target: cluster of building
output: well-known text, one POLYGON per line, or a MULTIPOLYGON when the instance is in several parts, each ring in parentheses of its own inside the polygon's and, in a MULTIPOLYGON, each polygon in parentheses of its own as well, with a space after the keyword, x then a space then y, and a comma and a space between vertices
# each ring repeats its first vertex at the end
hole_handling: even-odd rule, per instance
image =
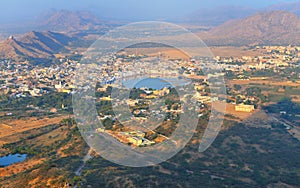
MULTIPOLYGON (((235 75, 234 79, 250 79, 244 75, 244 71, 250 71, 270 69, 277 71, 286 68, 294 68, 299 67, 300 61, 300 47, 288 46, 289 47, 275 46, 261 46, 254 48, 264 53, 264 56, 216 57, 212 59, 201 58, 188 60, 183 59, 171 60, 168 59, 162 60, 155 57, 139 56, 135 56, 124 54, 105 56, 94 61, 100 63, 82 64, 75 60, 61 59, 58 63, 45 67, 31 65, 29 62, 18 62, 7 60, 0 60, 0 95, 9 95, 13 98, 33 96, 42 96, 50 92, 61 92, 71 94, 76 90, 89 89, 93 86, 93 83, 99 83, 103 87, 98 88, 97 92, 106 92, 109 86, 122 88, 124 85, 124 81, 146 77, 176 78, 181 77, 185 77, 193 80, 195 90, 197 91, 194 97, 200 102, 204 104, 219 100, 219 96, 213 96, 209 95, 210 78, 224 77, 225 72, 231 71, 235 75), (75 77, 77 73, 81 74, 75 77), (221 72, 215 71, 216 70, 221 70, 221 72)), ((169 94, 171 90, 166 87, 159 90, 152 90, 145 88, 140 89, 144 91, 139 95, 139 99, 129 99, 126 101, 113 101, 117 104, 126 102, 129 106, 134 107, 141 100, 149 101, 169 94)), ((124 142, 132 144, 136 146, 150 145, 155 143, 144 138, 144 133, 137 132, 120 132, 111 135, 124 142)), ((233 101, 236 105, 235 110, 241 112, 252 112, 255 106, 251 104, 239 104, 233 101)), ((168 109, 165 105, 162 109, 152 112, 159 116, 163 112, 178 114, 182 113, 181 109, 172 107, 168 109)), ((146 117, 139 115, 148 113, 146 109, 136 109, 132 112, 135 119, 146 117)), ((101 101, 112 101, 113 99, 109 96, 104 96, 99 99, 101 101)), ((240 93, 235 93, 236 97, 240 93)), ((106 117, 107 113, 102 115, 106 117)))
MULTIPOLYGON (((229 79, 238 80, 243 80, 264 81, 269 79, 274 75, 281 76, 279 75, 283 74, 284 79, 289 79, 289 77, 293 76, 293 80, 296 80, 300 78, 300 74, 298 70, 300 67, 300 46, 257 46, 252 50, 264 55, 258 56, 252 56, 230 57, 222 57, 218 56, 214 58, 220 66, 223 72, 230 76, 229 79), (261 72, 258 76, 249 76, 246 72, 250 73, 261 72), (285 69, 291 70, 289 75, 284 75, 285 69), (264 75, 265 72, 269 72, 270 74, 264 75)), ((249 113, 255 110, 255 105, 259 100, 257 96, 246 96, 240 91, 231 92, 231 97, 229 94, 230 103, 235 104, 235 111, 240 112, 245 112, 249 113), (236 99, 239 98, 239 101, 236 99)))
POLYGON ((73 84, 74 80, 73 79, 75 67, 78 62, 70 60, 64 60, 64 63, 55 64, 48 67, 32 66, 28 61, 24 62, 16 62, 8 60, 2 60, 0 63, 0 94, 8 94, 13 98, 33 96, 41 96, 50 92, 59 92, 70 93, 75 87, 73 84))
POLYGON ((231 57, 233 56, 224 57, 216 56, 215 59, 223 70, 228 71, 232 71, 238 73, 242 73, 245 71, 272 69, 276 72, 280 71, 285 68, 295 67, 299 67, 300 57, 300 47, 296 46, 258 46, 254 49, 265 55, 255 56, 251 56, 231 57))
POLYGON ((250 105, 240 104, 235 106, 235 111, 240 112, 251 112, 255 110, 255 109, 254 105, 250 105))
POLYGON ((153 141, 151 141, 145 138, 145 133, 140 131, 121 132, 115 132, 107 130, 106 130, 103 128, 99 128, 95 130, 97 131, 95 132, 102 133, 106 133, 117 139, 119 141, 126 144, 131 145, 135 147, 148 146, 153 145, 156 143, 153 141))

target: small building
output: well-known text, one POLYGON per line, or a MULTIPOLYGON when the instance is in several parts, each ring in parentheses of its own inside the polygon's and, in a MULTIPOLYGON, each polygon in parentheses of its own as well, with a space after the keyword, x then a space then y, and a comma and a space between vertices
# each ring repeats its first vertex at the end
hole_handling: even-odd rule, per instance
POLYGON ((141 131, 133 131, 131 132, 130 133, 130 134, 137 137, 141 137, 141 138, 145 137, 145 133, 141 131))
POLYGON ((98 87, 97 92, 106 92, 107 88, 101 88, 103 87, 99 88, 98 87))
POLYGON ((126 101, 129 106, 131 106, 131 107, 136 105, 137 102, 138 104, 138 100, 130 100, 130 99, 126 101))
POLYGON ((239 104, 241 105, 236 105, 235 107, 235 111, 240 112, 251 112, 255 110, 255 109, 254 105, 249 105, 239 104))
POLYGON ((197 90, 201 90, 205 89, 205 86, 203 85, 198 85, 198 84, 194 86, 194 89, 197 90))
POLYGON ((108 97, 103 97, 99 99, 102 101, 112 101, 112 97, 111 99, 108 95, 108 97))
POLYGON ((147 96, 147 94, 143 93, 141 93, 140 96, 140 98, 146 98, 147 96))
POLYGON ((280 111, 280 115, 286 115, 288 113, 285 111, 280 111))
POLYGON ((61 89, 60 92, 64 93, 68 93, 68 95, 71 91, 72 90, 65 89, 61 89))
POLYGON ((51 111, 49 112, 53 113, 57 113, 57 109, 55 108, 53 108, 49 110, 51 111))
POLYGON ((158 97, 155 95, 149 95, 144 98, 149 99, 154 99, 158 97))
POLYGON ((134 137, 129 137, 128 140, 128 142, 134 145, 135 146, 141 146, 143 142, 143 139, 142 138, 134 137))
POLYGON ((105 132, 105 128, 97 128, 96 131, 98 133, 104 133, 105 132))

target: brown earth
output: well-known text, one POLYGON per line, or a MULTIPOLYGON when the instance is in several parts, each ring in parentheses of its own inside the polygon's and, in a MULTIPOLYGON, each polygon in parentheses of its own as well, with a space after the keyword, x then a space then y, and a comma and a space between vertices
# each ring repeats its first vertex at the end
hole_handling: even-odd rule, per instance
POLYGON ((30 169, 36 165, 43 163, 44 159, 29 159, 31 160, 27 160, 21 163, 19 163, 13 164, 9 166, 4 168, 0 168, 0 177, 5 177, 20 173, 21 172, 30 169))
MULTIPOLYGON (((129 48, 125 50, 128 54, 137 54, 135 55, 143 54, 151 56, 159 56, 159 55, 164 58, 173 59, 181 59, 179 58, 185 59, 189 59, 188 55, 178 49, 172 48, 164 48, 161 47, 157 48, 129 48)), ((222 46, 218 47, 208 47, 212 54, 210 55, 216 56, 229 57, 233 56, 236 57, 249 56, 253 57, 258 56, 262 56, 264 52, 254 49, 250 49, 247 47, 237 47, 225 46, 222 46)), ((196 52, 195 53, 196 49, 190 48, 191 52, 193 53, 189 54, 193 56, 196 55, 201 55, 200 52, 196 52)))
POLYGON ((4 144, 9 142, 9 140, 2 138, 6 137, 19 133, 33 129, 42 127, 53 124, 57 124, 61 122, 64 118, 67 118, 64 116, 59 116, 61 117, 47 118, 35 118, 37 117, 31 118, 27 118, 19 120, 17 120, 5 121, 0 123, 0 131, 1 129, 0 136, 0 146, 4 144))
MULTIPOLYGON (((256 110, 254 111, 249 113, 247 112, 239 112, 235 111, 235 104, 232 104, 226 103, 226 113, 224 114, 229 114, 240 119, 241 120, 245 120, 252 116, 255 113, 259 111, 260 110, 256 110)), ((214 106, 217 111, 221 109, 223 109, 224 102, 214 102, 214 106)), ((230 120, 232 120, 232 118, 227 118, 230 120)))
POLYGON ((249 79, 251 80, 231 80, 227 82, 232 85, 236 84, 241 85, 257 84, 264 85, 281 86, 285 86, 300 87, 300 83, 298 82, 293 82, 289 81, 283 82, 285 81, 281 81, 275 82, 277 81, 263 80, 253 80, 249 79))

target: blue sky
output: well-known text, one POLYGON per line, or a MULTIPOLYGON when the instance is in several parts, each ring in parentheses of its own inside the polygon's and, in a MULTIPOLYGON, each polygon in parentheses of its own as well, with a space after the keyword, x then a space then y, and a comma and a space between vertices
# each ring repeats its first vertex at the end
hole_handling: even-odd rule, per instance
POLYGON ((21 21, 35 17, 44 12, 52 8, 59 9, 84 10, 88 10, 93 12, 99 16, 104 18, 121 19, 137 19, 141 20, 162 19, 166 18, 169 19, 174 19, 182 17, 202 9, 208 9, 225 6, 239 6, 255 8, 263 8, 275 4, 285 2, 293 2, 298 0, 245 0, 247 1, 239 0, 46 0, 1 0, 0 22, 6 22, 21 21))

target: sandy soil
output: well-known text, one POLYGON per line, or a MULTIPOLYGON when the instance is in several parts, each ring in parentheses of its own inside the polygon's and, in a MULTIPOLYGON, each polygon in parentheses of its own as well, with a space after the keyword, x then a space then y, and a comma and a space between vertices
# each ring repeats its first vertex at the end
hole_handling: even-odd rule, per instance
MULTIPOLYGON (((249 118, 251 116, 257 112, 259 111, 257 110, 256 110, 252 112, 248 113, 249 112, 239 112, 235 111, 235 105, 233 104, 226 103, 226 114, 229 114, 240 119, 240 120, 244 120, 249 118)), ((225 104, 221 102, 215 102, 214 105, 216 110, 222 109, 222 106, 225 104)))

